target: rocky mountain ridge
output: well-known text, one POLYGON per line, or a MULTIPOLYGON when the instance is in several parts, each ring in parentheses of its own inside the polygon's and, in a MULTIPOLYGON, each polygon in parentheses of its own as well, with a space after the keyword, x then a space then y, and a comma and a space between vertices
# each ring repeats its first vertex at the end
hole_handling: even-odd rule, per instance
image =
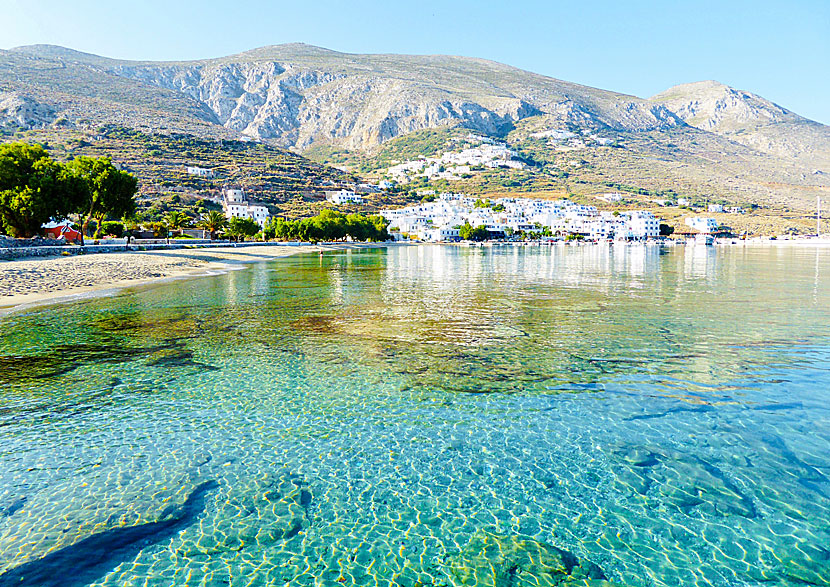
POLYGON ((64 67, 82 68, 109 77, 128 78, 146 86, 175 91, 205 108, 191 114, 247 136, 302 150, 316 144, 335 144, 349 148, 369 150, 394 137, 418 130, 460 123, 476 131, 494 135, 505 135, 517 121, 542 114, 562 123, 630 131, 675 127, 683 122, 663 105, 632 97, 560 81, 480 59, 438 56, 385 56, 350 55, 302 45, 279 45, 220 59, 180 63, 153 63, 116 61, 50 46, 20 47, 7 53, 41 62, 49 60, 64 67))
POLYGON ((816 167, 826 167, 830 158, 830 127, 805 118, 755 94, 733 88, 712 80, 675 86, 651 98, 650 101, 664 105, 686 123, 694 127, 720 135, 757 150, 789 158, 797 158, 816 167))
POLYGON ((676 86, 649 99, 583 86, 481 59, 435 55, 356 55, 300 44, 267 46, 223 58, 184 62, 147 62, 116 60, 53 46, 28 46, 0 52, 0 130, 12 131, 46 127, 89 128, 111 123, 152 133, 184 133, 205 138, 226 138, 259 141, 305 153, 324 151, 351 153, 364 159, 378 156, 389 143, 433 129, 465 128, 536 154, 536 171, 564 177, 557 189, 569 191, 586 180, 591 185, 646 184, 649 190, 679 186, 694 193, 807 202, 830 189, 830 127, 811 121, 753 94, 711 81, 676 86), (559 132, 602 136, 602 149, 575 139, 572 145, 534 139, 559 132), (578 157, 556 155, 583 148, 578 157), (580 169, 592 171, 584 181, 580 169))

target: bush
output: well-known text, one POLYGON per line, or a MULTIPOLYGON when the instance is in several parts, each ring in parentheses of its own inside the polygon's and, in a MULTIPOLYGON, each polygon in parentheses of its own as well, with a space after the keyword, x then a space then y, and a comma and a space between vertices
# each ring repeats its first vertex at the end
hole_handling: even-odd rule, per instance
POLYGON ((117 238, 122 238, 124 235, 125 227, 121 222, 113 221, 106 221, 101 223, 101 233, 105 236, 111 236, 117 238))

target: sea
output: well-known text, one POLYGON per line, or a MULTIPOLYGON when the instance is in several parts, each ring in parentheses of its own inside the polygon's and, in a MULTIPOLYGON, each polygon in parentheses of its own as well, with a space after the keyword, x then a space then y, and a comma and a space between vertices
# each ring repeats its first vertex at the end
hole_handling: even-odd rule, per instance
POLYGON ((830 248, 803 246, 614 246, 396 246, 306 254, 250 265, 242 270, 124 290, 109 296, 21 310, 0 317, 0 586, 539 586, 830 586, 830 248))

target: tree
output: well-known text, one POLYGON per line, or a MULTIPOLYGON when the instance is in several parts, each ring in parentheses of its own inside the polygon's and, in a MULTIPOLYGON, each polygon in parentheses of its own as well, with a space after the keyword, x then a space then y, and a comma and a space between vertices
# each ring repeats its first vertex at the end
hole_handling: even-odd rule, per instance
POLYGON ((467 220, 464 225, 459 230, 459 235, 462 240, 482 241, 487 239, 489 235, 486 226, 482 225, 474 228, 467 220))
POLYGON ((667 224, 661 223, 659 226, 659 236, 669 236, 673 234, 675 229, 671 226, 667 224))
POLYGON ((372 215, 367 218, 373 229, 369 237, 369 240, 375 242, 384 242, 391 239, 388 230, 389 223, 382 215, 372 215))
POLYGON ((354 213, 347 215, 331 210, 324 210, 318 216, 294 221, 288 221, 281 219, 273 219, 267 223, 263 231, 263 236, 267 239, 297 240, 315 242, 323 240, 339 240, 349 236, 356 241, 373 241, 377 242, 389 240, 388 221, 383 217, 379 215, 366 216, 354 213))
POLYGON ((52 218, 59 219, 65 217, 77 209, 85 195, 85 184, 68 171, 65 167, 53 161, 41 146, 22 143, 12 143, 0 146, 0 230, 14 237, 30 237, 38 233, 42 225, 52 218))
POLYGON ((135 212, 135 202, 134 197, 137 191, 138 183, 136 178, 130 174, 116 168, 109 157, 95 158, 81 156, 66 165, 70 171, 85 182, 87 187, 87 195, 86 202, 79 208, 84 216, 81 233, 82 237, 87 234, 89 224, 92 218, 98 219, 100 225, 102 220, 108 216, 116 218, 121 218, 129 216, 135 212))
POLYGON ((215 240, 217 231, 219 232, 226 228, 228 224, 227 218, 220 212, 215 210, 211 210, 204 215, 198 224, 200 228, 209 232, 210 234, 210 240, 215 240))
POLYGON ((164 219, 169 231, 177 232, 180 236, 182 233, 182 229, 188 227, 191 221, 190 217, 181 211, 173 210, 167 213, 164 219))
POLYGON ((117 238, 121 238, 124 234, 125 230, 125 226, 120 222, 112 221, 107 222, 103 222, 99 230, 106 236, 113 236, 117 238))
POLYGON ((230 236, 240 238, 243 240, 246 236, 251 237, 257 234, 260 230, 259 224, 254 220, 250 218, 232 217, 228 223, 227 234, 230 236))

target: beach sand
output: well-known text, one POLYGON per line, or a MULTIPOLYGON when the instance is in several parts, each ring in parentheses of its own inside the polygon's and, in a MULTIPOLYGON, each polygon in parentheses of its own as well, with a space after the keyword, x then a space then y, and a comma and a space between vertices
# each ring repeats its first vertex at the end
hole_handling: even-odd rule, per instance
POLYGON ((59 257, 34 258, 0 262, 0 311, 8 311, 20 306, 62 301, 99 292, 145 284, 166 279, 204 274, 227 268, 232 264, 259 262, 295 254, 356 247, 361 245, 270 245, 246 247, 231 247, 119 252, 59 257))

